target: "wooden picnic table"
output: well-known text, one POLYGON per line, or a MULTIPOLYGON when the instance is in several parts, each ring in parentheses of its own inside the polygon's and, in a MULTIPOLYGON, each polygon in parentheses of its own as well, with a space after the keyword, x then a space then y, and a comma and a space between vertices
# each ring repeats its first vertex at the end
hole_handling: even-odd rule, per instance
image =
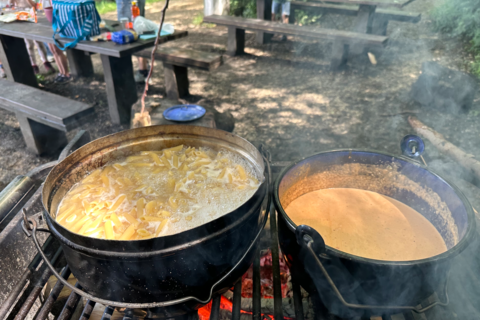
MULTIPOLYGON (((105 79, 108 102, 111 119, 114 124, 122 124, 129 123, 131 115, 131 107, 138 99, 132 61, 132 55, 137 52, 153 46, 154 39, 139 40, 130 44, 118 45, 112 42, 104 42, 82 41, 77 44, 74 49, 67 50, 67 55, 71 72, 74 76, 90 76, 94 73, 90 53, 100 53, 105 79)), ((0 57, 7 75, 7 79, 34 87, 39 87, 32 68, 23 38, 54 44, 52 27, 45 17, 40 17, 37 24, 26 22, 0 23, 0 57)), ((165 36, 160 39, 160 44, 180 38, 188 35, 187 31, 176 31, 171 35, 165 36)), ((115 27, 115 23, 119 27, 118 22, 106 21, 108 25, 115 27)), ((62 43, 73 40, 59 38, 62 43)))
MULTIPOLYGON (((402 8, 415 0, 329 0, 327 1, 313 1, 311 2, 336 3, 346 5, 355 5, 359 8, 355 19, 353 32, 373 34, 379 34, 375 29, 383 30, 386 26, 383 24, 388 24, 388 21, 374 21, 375 12, 377 7, 388 8, 402 8)), ((272 0, 257 0, 257 18, 262 19, 271 19, 271 10, 272 0)), ((262 34, 257 34, 257 41, 260 43, 264 43, 268 41, 269 37, 262 34)), ((357 46, 357 48, 364 48, 361 46, 357 46)), ((349 51, 352 52, 352 47, 349 51)))

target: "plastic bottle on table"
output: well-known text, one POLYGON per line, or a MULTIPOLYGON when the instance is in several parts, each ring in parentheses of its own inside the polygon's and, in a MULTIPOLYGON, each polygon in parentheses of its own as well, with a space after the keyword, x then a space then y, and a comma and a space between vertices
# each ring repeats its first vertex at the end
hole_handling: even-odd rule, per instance
POLYGON ((137 1, 132 1, 131 9, 132 17, 132 23, 135 19, 135 18, 139 16, 140 14, 140 10, 138 6, 137 5, 137 1))

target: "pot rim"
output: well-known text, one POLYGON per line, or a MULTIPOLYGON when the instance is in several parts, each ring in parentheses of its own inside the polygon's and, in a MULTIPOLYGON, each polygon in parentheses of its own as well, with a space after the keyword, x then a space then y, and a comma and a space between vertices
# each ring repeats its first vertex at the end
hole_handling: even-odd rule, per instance
MULTIPOLYGON (((42 190, 41 197, 43 212, 48 223, 53 226, 52 233, 67 245, 78 250, 91 254, 96 254, 109 255, 117 257, 138 257, 140 253, 137 251, 116 251, 104 249, 96 249, 88 247, 71 240, 59 230, 66 234, 109 245, 115 245, 121 243, 134 243, 139 246, 143 246, 157 241, 160 239, 168 241, 185 236, 186 233, 193 232, 224 219, 232 216, 248 203, 254 201, 250 209, 246 210, 240 219, 237 219, 232 223, 214 232, 193 241, 189 241, 159 249, 153 247, 149 251, 141 250, 147 256, 165 253, 177 250, 207 241, 215 235, 220 233, 227 232, 248 218, 255 212, 254 208, 259 209, 269 192, 266 184, 268 173, 264 161, 261 163, 256 163, 262 171, 258 173, 264 178, 255 193, 237 208, 215 219, 194 228, 177 233, 165 236, 146 239, 122 241, 120 240, 110 240, 87 237, 72 232, 61 225, 52 217, 47 207, 51 207, 51 199, 55 194, 55 188, 51 188, 47 198, 44 190, 42 190)), ((73 152, 64 159, 58 162, 47 175, 45 182, 49 180, 54 173, 56 167, 72 159, 74 155, 84 150, 100 139, 108 140, 115 136, 125 136, 123 141, 135 140, 146 137, 142 136, 133 138, 128 138, 128 132, 154 131, 159 129, 165 135, 197 135, 203 137, 194 131, 196 130, 203 132, 218 132, 222 135, 240 141, 254 150, 262 157, 260 151, 250 142, 244 138, 229 132, 214 128, 177 124, 172 125, 160 125, 129 129, 107 135, 92 141, 79 148, 73 152), (183 127, 187 128, 189 132, 174 132, 169 130, 176 127, 183 127)), ((121 142, 116 141, 108 145, 103 146, 94 150, 93 154, 112 146, 121 144, 121 142)), ((58 173, 63 175, 70 170, 71 166, 58 173)), ((222 141, 220 137, 204 136, 205 137, 222 141)), ((84 158, 90 156, 85 154, 84 158)))
POLYGON ((457 186, 426 166, 402 155, 396 155, 372 149, 364 149, 342 148, 315 153, 292 162, 281 171, 275 180, 273 194, 273 201, 276 208, 285 220, 290 231, 295 232, 297 226, 284 210, 281 204, 278 191, 280 184, 287 172, 288 172, 299 163, 307 159, 321 154, 343 152, 363 152, 379 154, 399 159, 418 166, 432 174, 444 182, 451 187, 459 198, 464 203, 467 215, 468 223, 467 229, 464 236, 456 245, 444 252, 435 256, 418 260, 400 261, 393 261, 373 259, 362 257, 344 252, 329 246, 325 244, 326 250, 326 254, 332 254, 340 258, 358 261, 356 262, 378 265, 403 266, 410 266, 424 264, 434 263, 444 259, 458 254, 465 249, 473 237, 476 224, 474 213, 471 204, 457 186))

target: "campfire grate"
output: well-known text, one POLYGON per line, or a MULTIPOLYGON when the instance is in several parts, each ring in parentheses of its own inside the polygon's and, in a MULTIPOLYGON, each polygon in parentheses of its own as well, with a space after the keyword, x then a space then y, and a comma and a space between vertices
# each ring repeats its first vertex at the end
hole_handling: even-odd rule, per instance
MULTIPOLYGON (((38 252, 25 269, 0 306, 0 319, 13 320, 31 319, 40 320, 46 320, 63 288, 63 284, 57 280, 49 295, 36 311, 32 311, 35 302, 41 295, 42 290, 52 274, 43 262, 38 252)), ((274 311, 272 316, 276 319, 284 319, 284 314, 282 306, 281 279, 279 261, 279 251, 275 210, 272 205, 270 209, 270 247, 272 255, 274 311)), ((252 314, 253 320, 272 319, 261 314, 260 251, 258 251, 253 262, 253 277, 252 314)), ((43 240, 43 247, 44 251, 55 267, 62 270, 61 275, 67 279, 71 272, 63 257, 63 253, 57 241, 51 236, 43 240)), ((419 314, 409 312, 388 316, 377 316, 366 319, 362 318, 356 318, 351 320, 449 320, 457 318, 452 314, 446 313, 441 317, 437 314, 429 317, 428 313, 419 314)), ((67 299, 57 320, 67 320, 72 318, 81 298, 78 294, 72 292, 67 299)), ((295 309, 295 318, 299 320, 305 320, 300 286, 292 273, 292 281, 293 301, 295 309)), ((241 314, 241 301, 242 281, 238 281, 234 286, 233 293, 232 320, 239 320, 246 316, 241 314)), ((314 309, 314 320, 339 320, 341 319, 328 313, 320 301, 313 301, 314 309)), ((40 203, 40 187, 23 207, 29 212, 38 212, 40 203)), ((218 295, 213 298, 210 316, 210 320, 220 320, 220 311, 221 297, 218 295)), ((93 300, 87 300, 79 319, 88 320, 92 313, 96 304, 93 300)), ((106 306, 103 313, 102 320, 110 319, 114 311, 112 307, 106 306)), ((55 163, 51 163, 37 170, 37 175, 42 172, 40 176, 44 177, 55 163)), ((126 320, 135 319, 133 310, 125 309, 123 319, 126 320)), ((285 163, 278 162, 271 165, 274 174, 279 172, 285 163)), ((21 221, 19 211, 10 223, 18 227, 21 221)), ((31 216, 43 224, 41 212, 31 216)), ((147 314, 147 319, 153 319, 158 316, 147 314)), ((426 306, 435 297, 431 297, 429 301, 425 301, 426 306)), ((76 143, 72 143, 69 148, 74 149, 76 143)), ((63 156, 67 155, 69 150, 65 150, 63 156)), ((182 320, 192 318, 190 315, 182 320)), ((2 233, 8 232, 7 227, 2 233)), ((76 287, 81 288, 77 282, 76 287)), ((193 319, 198 318, 195 314, 193 319)), ((24 234, 20 235, 25 238, 24 234)))

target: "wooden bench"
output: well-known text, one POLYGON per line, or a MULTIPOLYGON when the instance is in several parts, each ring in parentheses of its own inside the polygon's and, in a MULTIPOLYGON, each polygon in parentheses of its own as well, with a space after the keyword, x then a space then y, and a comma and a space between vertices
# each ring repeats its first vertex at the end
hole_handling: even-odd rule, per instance
POLYGON ((269 33, 278 33, 288 35, 295 35, 332 41, 334 45, 331 60, 331 65, 335 68, 345 63, 347 58, 349 45, 358 44, 370 46, 384 46, 387 42, 388 38, 384 36, 329 29, 278 23, 264 20, 228 16, 212 15, 204 17, 204 22, 217 24, 218 25, 228 26, 228 36, 227 53, 231 56, 244 53, 245 39, 245 30, 263 31, 269 33))
MULTIPOLYGON (((388 23, 390 21, 394 21, 414 23, 418 23, 421 19, 421 14, 419 13, 407 12, 396 10, 378 8, 375 12, 372 26, 368 33, 379 35, 386 35, 388 23)), ((311 12, 325 13, 349 15, 350 16, 357 16, 359 9, 359 5, 350 5, 332 4, 316 2, 291 1, 291 10, 289 18, 291 24, 295 19, 295 10, 305 10, 311 12)))
MULTIPOLYGON (((222 64, 222 56, 218 54, 198 51, 189 49, 172 47, 158 47, 154 58, 163 61, 164 69, 164 75, 167 99, 176 100, 185 97, 189 95, 189 91, 188 68, 195 68, 208 71, 213 70, 222 64)), ((134 55, 146 58, 151 58, 151 53, 152 47, 138 52, 134 55)))
POLYGON ((93 106, 50 93, 25 85, 6 80, 0 80, 0 107, 15 113, 28 149, 38 155, 55 151, 67 144, 67 139, 65 133, 75 128, 85 120, 85 116, 92 114, 94 110, 93 106))

